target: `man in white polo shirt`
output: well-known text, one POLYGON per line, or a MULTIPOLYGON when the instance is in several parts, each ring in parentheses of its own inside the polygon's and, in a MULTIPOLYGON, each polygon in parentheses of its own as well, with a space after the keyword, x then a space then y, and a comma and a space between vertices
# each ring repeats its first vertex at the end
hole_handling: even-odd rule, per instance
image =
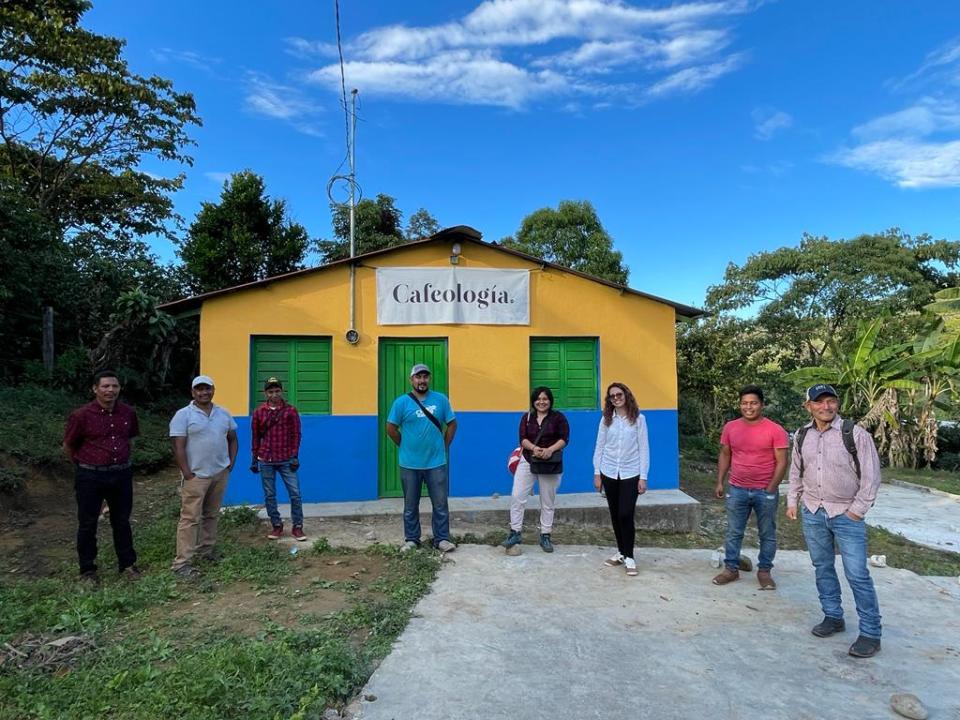
POLYGON ((197 556, 213 561, 220 559, 215 547, 219 512, 229 473, 234 466, 238 450, 237 425, 228 411, 213 404, 214 382, 209 376, 201 375, 193 379, 191 393, 194 400, 175 414, 170 423, 169 434, 172 440, 174 456, 181 473, 181 514, 177 531, 177 554, 172 566, 174 572, 179 578, 190 579, 199 574, 191 562, 197 556))

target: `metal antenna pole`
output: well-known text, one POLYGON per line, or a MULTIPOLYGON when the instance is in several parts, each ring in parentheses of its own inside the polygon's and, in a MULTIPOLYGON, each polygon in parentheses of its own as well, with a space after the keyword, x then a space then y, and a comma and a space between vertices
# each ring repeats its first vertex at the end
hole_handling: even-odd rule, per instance
POLYGON ((358 91, 355 87, 351 92, 351 120, 349 146, 349 158, 350 170, 349 193, 350 249, 350 257, 355 257, 355 192, 356 184, 355 149, 356 127, 356 104, 358 91))

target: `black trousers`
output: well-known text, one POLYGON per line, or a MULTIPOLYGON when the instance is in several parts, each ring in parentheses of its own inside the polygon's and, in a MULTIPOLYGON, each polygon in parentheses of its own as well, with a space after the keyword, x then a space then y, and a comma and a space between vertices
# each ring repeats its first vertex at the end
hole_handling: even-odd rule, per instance
POLYGON ((626 479, 613 479, 601 474, 602 482, 608 505, 619 552, 625 557, 633 559, 635 539, 635 508, 639 495, 638 488, 639 476, 626 479))
POLYGON ((109 471, 97 471, 76 467, 75 488, 78 512, 77 548, 81 573, 97 569, 97 527, 103 501, 106 501, 110 514, 114 546, 118 561, 118 569, 122 571, 136 562, 130 519, 133 498, 132 469, 109 471))

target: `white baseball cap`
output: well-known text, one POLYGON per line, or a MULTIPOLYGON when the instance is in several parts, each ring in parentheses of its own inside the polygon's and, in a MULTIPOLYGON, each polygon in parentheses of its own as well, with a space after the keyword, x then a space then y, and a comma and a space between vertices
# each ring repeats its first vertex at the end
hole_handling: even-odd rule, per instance
POLYGON ((204 384, 214 387, 214 382, 212 378, 206 375, 199 375, 193 379, 191 386, 192 389, 199 385, 204 384))

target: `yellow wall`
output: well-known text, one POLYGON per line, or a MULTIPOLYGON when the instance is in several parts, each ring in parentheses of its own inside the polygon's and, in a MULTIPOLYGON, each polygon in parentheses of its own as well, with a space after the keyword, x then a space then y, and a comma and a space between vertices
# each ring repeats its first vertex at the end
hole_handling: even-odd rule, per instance
POLYGON ((449 386, 451 398, 459 411, 510 411, 526 409, 529 389, 529 337, 534 336, 588 336, 600 338, 601 393, 612 380, 630 385, 642 409, 674 409, 677 404, 674 308, 554 269, 540 270, 540 266, 482 245, 463 241, 462 268, 530 268, 530 326, 445 325, 377 326, 375 267, 447 266, 450 246, 440 243, 420 245, 374 258, 356 272, 356 327, 362 338, 356 346, 343 340, 349 325, 349 268, 341 266, 210 299, 203 303, 201 315, 201 372, 212 376, 217 384, 217 402, 238 416, 248 413, 250 335, 319 335, 332 337, 332 409, 334 415, 377 414, 377 337, 448 337, 449 386))

